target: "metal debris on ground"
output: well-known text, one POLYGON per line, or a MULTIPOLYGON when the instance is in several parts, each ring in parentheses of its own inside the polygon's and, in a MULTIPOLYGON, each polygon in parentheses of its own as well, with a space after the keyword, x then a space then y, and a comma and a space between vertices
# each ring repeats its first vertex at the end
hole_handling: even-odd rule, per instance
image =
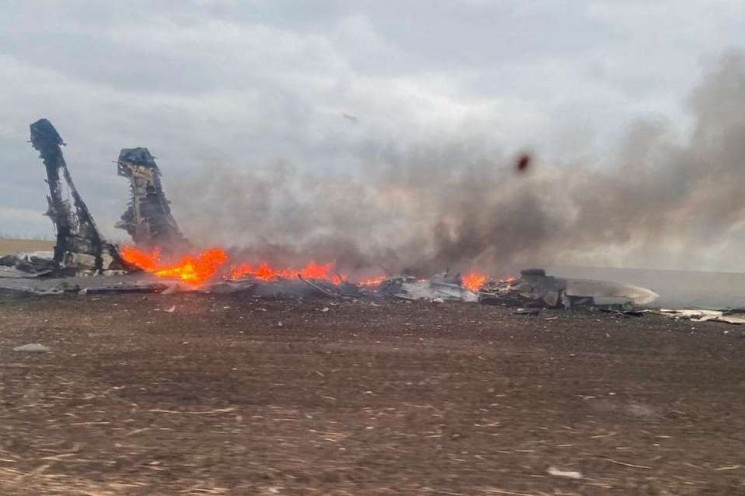
POLYGON ((0 277, 40 277, 54 274, 57 267, 54 261, 54 252, 33 252, 31 253, 23 253, 11 254, 0 257, 0 266, 3 270, 0 273, 0 277))
POLYGON ((616 308, 612 306, 604 306, 599 308, 600 312, 609 313, 625 317, 639 317, 643 316, 646 312, 645 310, 634 309, 620 308, 616 308))
POLYGON ((24 345, 15 347, 13 349, 14 352, 33 353, 46 353, 52 350, 48 347, 38 343, 32 343, 24 345))
POLYGON ((745 317, 734 315, 731 312, 710 310, 690 309, 660 309, 658 313, 662 315, 676 319, 685 319, 694 322, 705 322, 709 321, 726 323, 736 325, 745 324, 745 317))
POLYGON ((386 279, 374 290, 378 295, 414 301, 418 300, 433 301, 437 300, 446 301, 453 301, 474 302, 478 301, 478 296, 473 292, 463 287, 459 279, 451 278, 446 274, 433 276, 429 279, 421 280, 409 275, 403 275, 386 279))
POLYGON ((554 476, 567 478, 574 479, 582 479, 583 475, 577 471, 570 471, 564 470, 554 467, 549 467, 547 471, 548 474, 554 476))
POLYGON ((478 295, 478 301, 484 304, 569 309, 580 307, 589 307, 599 305, 599 299, 622 305, 645 305, 655 300, 659 296, 649 289, 607 281, 559 278, 547 275, 544 269, 522 270, 520 279, 512 279, 505 281, 491 281, 481 288, 478 295))
POLYGON ((246 297, 279 298, 330 298, 337 299, 362 297, 363 295, 359 287, 347 281, 337 285, 325 280, 310 280, 299 277, 295 279, 278 278, 271 281, 266 281, 258 279, 224 280, 205 285, 198 292, 212 294, 229 294, 246 297))

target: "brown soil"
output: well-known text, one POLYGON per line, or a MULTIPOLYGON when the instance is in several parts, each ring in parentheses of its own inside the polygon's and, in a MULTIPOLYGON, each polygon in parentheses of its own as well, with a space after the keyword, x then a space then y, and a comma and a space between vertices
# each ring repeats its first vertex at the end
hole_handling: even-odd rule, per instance
POLYGON ((659 316, 623 317, 598 313, 543 312, 540 316, 519 316, 506 309, 469 304, 265 301, 198 295, 123 295, 0 300, 0 494, 21 495, 56 494, 259 494, 553 495, 558 494, 745 494, 745 342, 743 329, 725 324, 677 322, 659 316), (50 354, 29 355, 11 351, 14 346, 35 342, 51 347, 50 354), (548 474, 549 467, 582 473, 581 480, 548 474))

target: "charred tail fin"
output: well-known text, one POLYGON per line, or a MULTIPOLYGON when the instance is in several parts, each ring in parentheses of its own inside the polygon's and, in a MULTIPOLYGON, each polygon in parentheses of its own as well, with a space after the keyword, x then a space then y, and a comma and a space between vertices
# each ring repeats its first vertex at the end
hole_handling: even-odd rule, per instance
POLYGON ((189 243, 183 235, 171 213, 169 204, 162 187, 160 178, 161 173, 154 158, 147 148, 130 148, 121 150, 117 164, 118 174, 130 180, 131 196, 130 204, 115 227, 126 230, 137 246, 150 249, 157 247, 169 251, 179 251, 189 247, 189 243))
POLYGON ((98 230, 90 212, 75 186, 63 155, 61 147, 66 144, 48 119, 40 119, 30 125, 30 143, 39 152, 46 169, 49 194, 47 198, 49 207, 46 213, 52 220, 56 233, 56 242, 54 250, 54 262, 58 268, 67 272, 75 272, 79 271, 100 273, 105 270, 122 268, 125 266, 114 246, 106 242, 98 230), (72 198, 72 204, 67 196, 72 198))

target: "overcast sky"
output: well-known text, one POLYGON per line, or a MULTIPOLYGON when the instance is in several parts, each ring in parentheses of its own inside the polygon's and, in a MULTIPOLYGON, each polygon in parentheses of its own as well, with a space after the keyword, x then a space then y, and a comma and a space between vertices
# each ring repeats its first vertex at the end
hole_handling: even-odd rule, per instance
POLYGON ((180 175, 195 175, 211 166, 246 168, 281 160, 321 173, 364 167, 374 150, 383 148, 436 150, 444 143, 456 143, 474 157, 529 148, 552 161, 589 161, 610 154, 631 122, 640 118, 663 120, 684 134, 690 122, 686 98, 713 58, 745 43, 745 3, 740 0, 576 1, 476 0, 172 0, 168 1, 2 0, 0 8, 0 234, 52 236, 51 222, 40 214, 45 210, 44 170, 28 142, 28 124, 43 116, 50 119, 68 144, 65 154, 73 176, 100 226, 108 235, 127 201, 127 181, 116 176, 114 161, 122 147, 147 146, 158 159, 178 219, 180 175))

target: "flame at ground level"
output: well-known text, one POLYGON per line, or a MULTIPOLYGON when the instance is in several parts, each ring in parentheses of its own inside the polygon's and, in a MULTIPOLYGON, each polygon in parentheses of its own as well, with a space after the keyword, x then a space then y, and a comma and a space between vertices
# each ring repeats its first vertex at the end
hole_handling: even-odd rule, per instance
POLYGON ((472 272, 462 276, 462 283, 464 287, 471 291, 476 292, 486 283, 487 278, 486 274, 483 274, 475 272, 472 272))
POLYGON ((127 262, 159 277, 170 279, 176 279, 194 285, 201 285, 216 275, 222 266, 228 262, 228 254, 223 250, 218 248, 210 249, 194 255, 185 255, 172 263, 164 263, 161 259, 161 250, 155 247, 151 254, 126 245, 121 252, 123 259, 127 262))
MULTIPOLYGON (((163 262, 161 255, 161 251, 158 247, 149 253, 130 246, 124 246, 121 251, 122 258, 131 265, 162 278, 179 280, 195 286, 199 286, 212 279, 219 277, 230 279, 252 278, 265 281, 296 278, 298 275, 307 279, 324 280, 338 285, 347 280, 347 275, 335 273, 333 263, 320 264, 313 262, 299 269, 293 268, 278 269, 265 262, 255 265, 246 264, 228 265, 229 257, 226 251, 220 248, 214 248, 195 254, 185 255, 174 261, 163 262)), ((479 272, 471 272, 462 276, 462 286, 476 293, 484 286, 488 279, 487 275, 479 272)), ((378 286, 388 278, 384 274, 376 277, 362 280, 356 284, 367 287, 378 286)), ((511 277, 500 282, 512 283, 515 279, 511 277)))
POLYGON ((361 280, 357 282, 358 285, 368 287, 373 286, 377 286, 384 282, 388 277, 387 275, 378 275, 378 276, 366 279, 361 280))
POLYGON ((253 277, 257 279, 268 281, 283 278, 294 278, 299 275, 304 278, 311 279, 316 279, 329 281, 335 284, 340 284, 348 278, 345 274, 336 274, 332 272, 334 267, 334 263, 320 264, 312 262, 300 269, 289 268, 283 269, 276 269, 265 262, 257 266, 253 266, 249 264, 242 264, 235 267, 231 270, 230 279, 238 279, 246 277, 253 277))
POLYGON ((174 262, 163 262, 161 255, 161 251, 158 247, 149 253, 130 246, 124 246, 121 251, 121 255, 126 262, 147 272, 162 278, 178 280, 197 286, 201 285, 213 278, 222 276, 229 279, 237 279, 249 277, 267 281, 285 278, 294 278, 299 275, 306 279, 324 280, 337 284, 344 282, 348 277, 344 274, 333 273, 334 263, 320 264, 312 262, 300 269, 289 268, 277 269, 265 262, 255 266, 244 264, 233 266, 229 271, 224 269, 230 259, 225 250, 218 248, 210 249, 196 254, 185 255, 174 262))

